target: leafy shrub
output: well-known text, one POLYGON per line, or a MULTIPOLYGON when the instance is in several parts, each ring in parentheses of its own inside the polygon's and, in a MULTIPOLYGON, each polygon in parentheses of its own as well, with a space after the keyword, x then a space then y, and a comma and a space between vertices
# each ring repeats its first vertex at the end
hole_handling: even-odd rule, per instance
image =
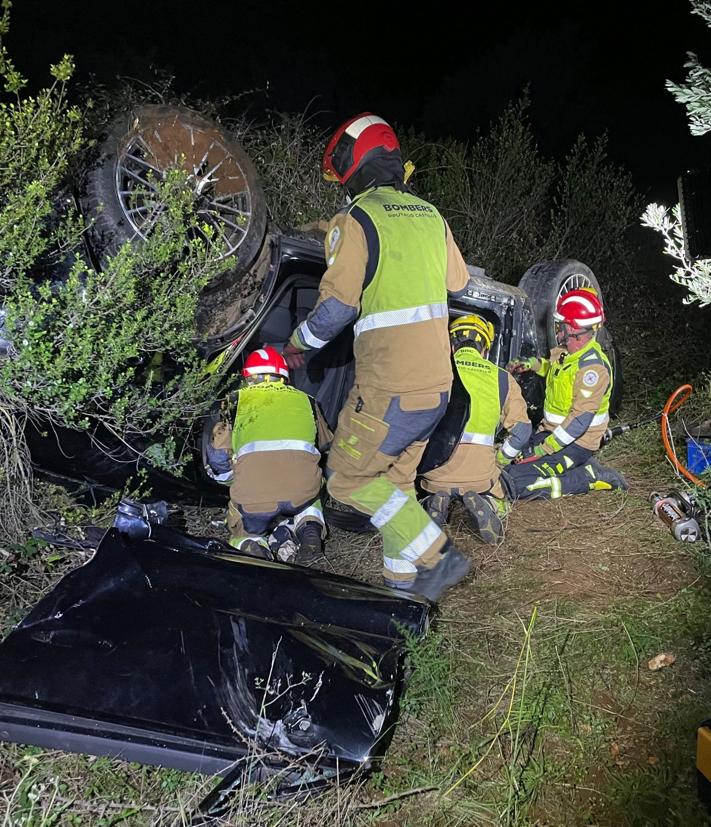
MULTIPOLYGON (((676 261, 676 268, 670 275, 671 280, 685 287, 688 293, 683 300, 685 304, 697 302, 703 307, 711 303, 711 259, 692 261, 686 250, 679 204, 669 209, 665 205, 648 204, 640 219, 642 225, 660 233, 664 240, 664 252, 676 261)), ((701 64, 696 54, 688 52, 688 61, 683 65, 687 70, 686 83, 678 84, 668 80, 665 85, 677 102, 686 108, 691 134, 697 136, 704 135, 711 130, 711 71, 701 64)), ((692 13, 702 17, 707 26, 711 28, 711 4, 706 0, 691 0, 692 13)))
POLYGON ((81 111, 67 101, 67 85, 75 66, 68 55, 50 69, 54 81, 33 96, 24 93, 26 82, 12 64, 2 41, 9 28, 10 1, 3 0, 0 22, 0 72, 8 99, 0 102, 0 348, 0 457, 4 460, 0 484, 0 535, 17 536, 32 510, 29 466, 24 438, 25 422, 33 419, 41 428, 66 427, 90 431, 100 445, 107 431, 160 466, 179 470, 183 445, 177 434, 213 401, 220 373, 207 376, 195 343, 195 312, 200 292, 206 284, 233 261, 219 261, 220 247, 191 237, 197 220, 187 170, 171 169, 158 184, 160 205, 152 232, 145 244, 126 244, 96 270, 83 256, 82 237, 85 227, 65 194, 89 147, 81 111))

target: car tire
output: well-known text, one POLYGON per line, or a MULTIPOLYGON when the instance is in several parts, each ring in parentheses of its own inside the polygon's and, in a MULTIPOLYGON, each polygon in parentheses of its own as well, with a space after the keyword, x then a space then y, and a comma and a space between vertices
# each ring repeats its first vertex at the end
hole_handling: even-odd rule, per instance
POLYGON ((228 245, 226 255, 235 255, 237 266, 220 277, 221 282, 247 270, 259 254, 266 236, 267 214, 264 196, 256 171, 246 152, 224 127, 185 108, 162 105, 144 105, 122 114, 110 123, 94 164, 88 172, 80 201, 84 215, 90 220, 89 242, 97 264, 104 256, 113 254, 126 241, 143 239, 150 230, 152 181, 171 165, 178 163, 185 165, 194 175, 198 215, 219 233, 228 245))
MULTIPOLYGON (((552 347, 556 345, 553 313, 559 296, 569 290, 587 287, 594 288, 602 298, 601 288, 592 270, 581 262, 569 259, 540 262, 528 269, 521 279, 518 286, 525 291, 531 301, 539 344, 542 354, 547 355, 552 347)), ((621 408, 624 381, 620 354, 609 328, 606 324, 598 334, 598 339, 611 364, 613 375, 613 388, 610 400, 610 414, 615 417, 621 408)))

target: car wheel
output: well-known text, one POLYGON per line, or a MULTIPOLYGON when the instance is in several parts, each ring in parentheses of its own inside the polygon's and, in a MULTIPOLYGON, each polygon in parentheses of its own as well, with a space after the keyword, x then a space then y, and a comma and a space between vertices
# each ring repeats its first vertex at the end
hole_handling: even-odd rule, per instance
MULTIPOLYGON (((594 289, 602 297, 600 286, 593 272, 587 265, 572 259, 565 259, 539 263, 528 269, 519 282, 519 287, 526 292, 531 300, 539 344, 542 352, 547 354, 556 343, 553 313, 559 297, 570 290, 588 287, 594 289)), ((610 401, 610 414, 616 416, 621 408, 623 391, 623 377, 620 353, 614 342, 610 329, 606 324, 598 334, 598 340, 610 361, 613 373, 613 389, 610 401)))
POLYGON ((91 219, 90 242, 96 259, 114 252, 124 241, 146 239, 156 219, 156 183, 169 167, 179 164, 188 170, 194 187, 198 214, 202 224, 207 225, 226 248, 224 257, 235 256, 238 264, 226 277, 231 277, 248 269, 258 255, 265 239, 267 220, 265 201, 255 168, 239 143, 220 125, 184 108, 160 105, 145 105, 123 114, 111 123, 95 164, 88 173, 81 203, 84 214, 91 219))

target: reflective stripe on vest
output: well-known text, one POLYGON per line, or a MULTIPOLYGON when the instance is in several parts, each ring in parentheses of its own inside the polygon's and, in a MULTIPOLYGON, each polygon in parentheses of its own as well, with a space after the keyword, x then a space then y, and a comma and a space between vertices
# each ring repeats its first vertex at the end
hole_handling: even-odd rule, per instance
POLYGON ((260 440, 247 443, 238 450, 235 456, 235 459, 247 454, 268 451, 292 450, 299 451, 305 451, 315 455, 319 455, 318 449, 312 444, 304 441, 294 440, 260 440))
POLYGON ((469 416, 460 442, 466 444, 476 444, 490 447, 494 445, 494 437, 500 421, 502 403, 500 398, 499 375, 500 368, 487 360, 473 347, 467 346, 458 349, 454 356, 454 362, 463 385, 469 396, 470 402, 469 416))
POLYGON ((475 444, 487 446, 494 446, 494 436, 489 434, 475 433, 464 432, 460 441, 463 444, 475 444))
POLYGON ((387 186, 370 189, 358 196, 348 207, 348 212, 364 229, 370 253, 374 252, 374 261, 369 261, 361 301, 361 315, 354 327, 355 335, 382 328, 447 318, 447 292, 446 283, 447 261, 446 226, 443 218, 434 206, 412 194, 387 186))
POLYGON ((354 334, 357 338, 361 333, 375 329, 397 326, 448 317, 448 305, 444 303, 439 304, 426 305, 371 314, 360 319, 354 326, 354 334))
POLYGON ((573 388, 579 371, 584 371, 588 365, 591 367, 603 364, 607 370, 609 377, 609 382, 593 421, 591 425, 600 425, 607 421, 610 395, 612 390, 613 380, 611 367, 606 355, 597 341, 593 340, 578 352, 564 355, 563 360, 552 362, 547 376, 544 406, 544 415, 547 422, 556 425, 561 424, 569 416, 573 403, 573 388))
POLYGON ((315 447, 316 437, 316 424, 310 398, 305 393, 279 382, 270 382, 244 387, 239 392, 232 436, 232 452, 235 457, 258 451, 291 450, 306 451, 318 457, 319 453, 315 447))

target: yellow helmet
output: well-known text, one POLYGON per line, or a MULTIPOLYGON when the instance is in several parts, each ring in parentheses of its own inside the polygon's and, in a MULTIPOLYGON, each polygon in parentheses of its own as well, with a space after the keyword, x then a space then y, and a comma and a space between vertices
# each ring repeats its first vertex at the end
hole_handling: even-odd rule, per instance
POLYGON ((490 349, 493 343, 495 332, 493 324, 475 313, 467 316, 460 317, 450 323, 449 329, 450 337, 458 339, 467 339, 471 340, 478 345, 482 345, 482 349, 490 349))

